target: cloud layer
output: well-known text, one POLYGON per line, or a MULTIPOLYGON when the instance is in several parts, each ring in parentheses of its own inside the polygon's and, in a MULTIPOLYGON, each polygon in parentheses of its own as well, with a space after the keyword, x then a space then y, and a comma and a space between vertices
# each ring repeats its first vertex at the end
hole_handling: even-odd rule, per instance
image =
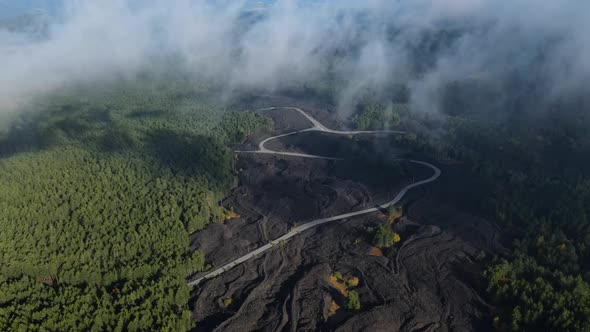
POLYGON ((30 34, 0 27, 0 110, 13 108, 35 96, 74 82, 110 79, 114 77, 133 77, 139 70, 150 67, 156 59, 174 57, 184 70, 202 78, 222 83, 229 89, 251 88, 271 90, 295 84, 306 84, 328 74, 339 79, 338 92, 343 109, 368 88, 386 95, 395 83, 407 84, 411 89, 411 100, 416 109, 435 110, 441 108, 444 88, 450 82, 475 79, 501 99, 510 99, 533 90, 547 100, 584 92, 590 78, 590 1, 566 0, 558 2, 523 0, 424 0, 310 1, 280 0, 266 7, 243 0, 189 0, 163 1, 106 0, 102 1, 66 0, 52 19, 43 38, 34 37, 30 34))

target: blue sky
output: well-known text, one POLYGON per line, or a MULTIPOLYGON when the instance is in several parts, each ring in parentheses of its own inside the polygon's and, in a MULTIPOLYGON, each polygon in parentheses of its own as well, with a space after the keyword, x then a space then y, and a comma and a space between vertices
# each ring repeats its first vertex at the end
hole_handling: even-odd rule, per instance
POLYGON ((33 10, 37 9, 41 9, 45 11, 52 11, 55 7, 59 0, 0 0, 0 17, 11 17, 20 15, 25 14, 33 10))
MULTIPOLYGON (((62 2, 62 0, 0 0, 0 18, 12 17, 28 13, 36 9, 40 9, 47 12, 53 12, 62 2)), ((250 2, 255 3, 259 2, 266 3, 271 3, 276 0, 249 0, 250 2)))

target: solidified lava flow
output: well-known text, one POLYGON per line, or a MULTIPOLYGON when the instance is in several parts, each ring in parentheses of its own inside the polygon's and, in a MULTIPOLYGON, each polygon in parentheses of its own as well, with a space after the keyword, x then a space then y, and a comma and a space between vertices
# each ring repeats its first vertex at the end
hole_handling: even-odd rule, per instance
MULTIPOLYGON (((497 230, 488 222, 463 213, 440 199, 446 195, 445 187, 435 184, 415 189, 403 198, 404 216, 395 222, 393 229, 401 238, 395 246, 377 251, 373 249, 371 230, 382 223, 385 211, 377 212, 322 226, 296 237, 194 288, 190 303, 199 330, 239 331, 326 330, 353 331, 402 331, 486 330, 478 324, 489 315, 487 304, 480 298, 478 286, 481 268, 474 259, 479 253, 500 251, 497 241, 497 230), (330 279, 337 273, 346 278, 358 278, 358 285, 353 287, 360 300, 359 310, 347 309, 348 298, 330 279)), ((224 203, 229 208, 233 208, 241 217, 222 224, 212 225, 192 238, 213 265, 219 267, 281 236, 297 225, 308 221, 373 207, 392 199, 399 190, 413 181, 430 176, 429 171, 405 161, 394 161, 405 153, 396 148, 385 138, 360 137, 332 136, 321 133, 309 132, 275 140, 266 147, 275 150, 317 154, 336 153, 353 156, 352 160, 341 161, 261 155, 241 155, 236 167, 240 170, 238 187, 224 203), (390 157, 383 160, 370 160, 364 156, 353 157, 357 152, 375 149, 390 157)), ((304 130, 306 123, 300 114, 273 109, 264 114, 274 119, 278 131, 304 130)))

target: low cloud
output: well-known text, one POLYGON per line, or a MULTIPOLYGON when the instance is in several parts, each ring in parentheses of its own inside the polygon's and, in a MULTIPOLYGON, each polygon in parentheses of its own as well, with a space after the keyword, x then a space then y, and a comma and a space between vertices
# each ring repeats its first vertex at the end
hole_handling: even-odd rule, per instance
POLYGON ((493 91, 501 100, 510 100, 534 90, 546 100, 584 92, 590 81, 590 26, 590 2, 567 0, 557 3, 526 0, 429 0, 307 1, 281 0, 265 6, 248 1, 181 0, 172 2, 160 0, 136 1, 130 0, 64 1, 51 16, 41 35, 0 25, 0 109, 9 109, 25 103, 33 97, 73 83, 134 76, 141 70, 153 65, 155 59, 171 57, 185 70, 205 80, 214 80, 231 90, 248 89, 274 90, 295 85, 300 86, 329 75, 338 79, 337 103, 344 113, 350 112, 356 100, 369 89, 380 95, 387 95, 395 83, 410 86, 410 100, 416 110, 436 111, 442 108, 445 88, 450 82, 476 80, 493 91))

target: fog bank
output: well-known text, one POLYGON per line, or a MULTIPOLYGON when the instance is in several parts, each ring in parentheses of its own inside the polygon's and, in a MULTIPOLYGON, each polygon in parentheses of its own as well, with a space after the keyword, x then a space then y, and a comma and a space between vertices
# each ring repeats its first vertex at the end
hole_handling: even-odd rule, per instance
POLYGON ((410 88, 409 100, 415 110, 436 112, 443 106, 445 90, 449 83, 475 81, 486 93, 483 101, 500 107, 508 102, 520 106, 516 100, 538 96, 543 102, 585 94, 590 79, 590 2, 569 0, 557 2, 522 0, 432 0, 304 1, 284 0, 263 4, 250 1, 222 0, 135 1, 129 0, 69 0, 57 4, 53 14, 35 14, 24 29, 4 18, 0 23, 0 110, 14 109, 34 97, 77 82, 103 81, 115 78, 133 78, 139 71, 152 67, 157 59, 170 58, 185 71, 201 79, 215 81, 229 91, 252 89, 268 91, 314 83, 327 77, 335 78, 337 103, 344 113, 350 112, 356 100, 369 91, 376 96, 387 96, 395 84, 404 84, 410 88), (35 29, 29 27, 41 21, 35 29))

